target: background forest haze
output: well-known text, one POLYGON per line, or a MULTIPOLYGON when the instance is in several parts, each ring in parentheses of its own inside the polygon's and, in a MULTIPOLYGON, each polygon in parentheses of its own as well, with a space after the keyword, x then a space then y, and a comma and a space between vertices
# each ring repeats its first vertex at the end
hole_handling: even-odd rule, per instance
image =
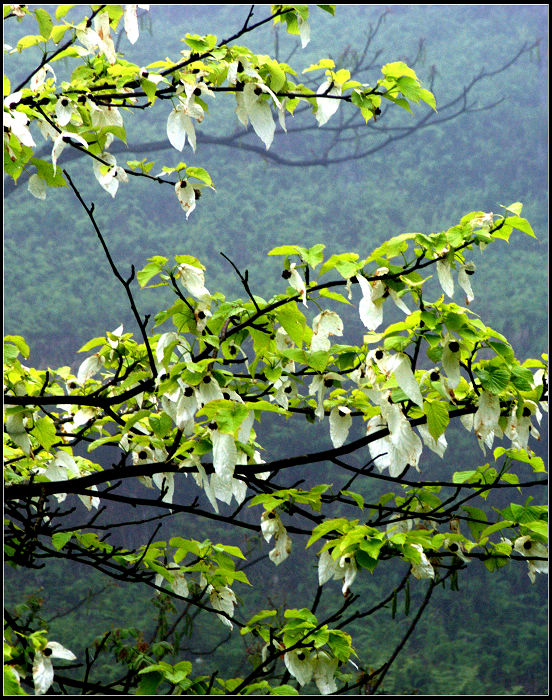
MULTIPOLYGON (((367 82, 379 80, 383 63, 405 60, 437 98, 437 115, 420 102, 411 114, 398 109, 360 129, 349 129, 346 105, 320 130, 309 110, 287 117, 287 135, 279 127, 269 152, 251 129, 246 131, 234 115, 235 101, 218 92, 205 122, 197 126, 197 152, 186 145, 181 153, 170 147, 165 134, 169 105, 160 99, 148 114, 125 114, 128 149, 117 154, 118 160, 156 160, 154 171, 183 162, 207 168, 217 191, 206 189, 188 220, 172 190, 135 178, 131 185, 121 184, 115 200, 91 177, 92 163, 64 150, 59 163, 78 179, 85 200, 95 203, 95 217, 121 270, 141 269, 152 255, 192 254, 207 267, 205 285, 230 297, 244 296, 239 280, 223 253, 248 274, 251 287, 266 299, 282 288, 280 259, 265 255, 277 245, 325 243, 327 255, 356 249, 366 254, 390 237, 405 232, 437 232, 452 226, 468 211, 503 212, 500 206, 520 201, 537 238, 514 233, 508 243, 500 242, 482 256, 475 250, 474 300, 469 308, 510 339, 520 361, 547 348, 548 221, 548 5, 337 5, 335 18, 311 9, 311 41, 304 50, 297 39, 267 25, 251 35, 247 46, 303 68, 329 55, 338 67, 354 64, 367 44, 365 73, 354 77, 367 82)), ((50 188, 44 202, 29 196, 25 173, 16 184, 4 182, 4 333, 24 336, 32 351, 28 363, 40 369, 68 364, 74 372, 86 355, 76 353, 87 340, 123 325, 126 332, 138 333, 126 297, 108 268, 87 216, 67 187, 50 188)), ((525 566, 508 566, 495 577, 479 562, 472 562, 456 593, 436 592, 432 610, 423 618, 383 685, 384 694, 541 694, 547 692, 547 580, 541 575, 531 586, 525 566)), ((39 571, 8 571, 5 591, 8 608, 24 593, 33 605, 42 601, 51 634, 78 655, 106 628, 133 624, 150 633, 162 602, 149 594, 62 562, 39 571)), ((130 46, 123 31, 117 48, 128 60, 144 66, 161 57, 178 58, 185 33, 227 36, 242 27, 249 5, 153 5, 141 19, 139 42, 130 46)), ((219 668, 238 675, 245 642, 222 626, 202 625, 200 616, 190 621, 191 638, 182 637, 180 657, 192 660, 206 675, 219 668)), ((298 606, 303 592, 316 585, 314 568, 301 580, 292 557, 277 568, 265 561, 247 572, 257 592, 242 601, 244 619, 261 605, 298 606)), ((277 416, 268 425, 262 441, 269 455, 295 453, 301 444, 330 440, 318 426, 305 422, 304 434, 292 433, 285 420, 277 416)), ((386 654, 392 649, 405 618, 385 610, 361 630, 354 644, 386 654)), ((448 459, 458 468, 484 459, 462 428, 450 431, 448 459)), ((5 55, 5 69, 14 85, 28 74, 37 54, 5 55)), ((357 592, 375 599, 400 576, 365 574, 357 592)), ((142 315, 167 307, 167 292, 135 289, 142 315)), ((159 539, 185 533, 192 521, 180 513, 164 522, 159 539)), ((5 41, 13 46, 28 29, 14 22, 5 27, 5 41)), ((361 332, 356 305, 343 311, 345 326, 361 332)), ((239 543, 253 558, 265 551, 253 535, 239 543)), ((543 424, 536 454, 547 455, 547 430, 543 424)), ((206 523, 202 534, 215 540, 221 536, 216 524, 206 523)), ((141 510, 121 507, 119 518, 139 517, 141 510)), ((427 463, 437 479, 444 464, 430 458, 427 463)), ((38 144, 39 156, 48 160, 52 143, 38 144)), ((133 534, 114 533, 125 546, 133 546, 133 534)), ((136 543, 154 528, 145 523, 135 535, 136 543)), ((167 628, 180 612, 166 607, 167 628)), ((317 468, 310 465, 301 476, 307 482, 317 468)), ((56 62, 58 81, 69 67, 56 62)), ((104 450, 106 463, 115 458, 115 451, 104 450)), ((293 556, 302 557, 300 541, 293 556)))

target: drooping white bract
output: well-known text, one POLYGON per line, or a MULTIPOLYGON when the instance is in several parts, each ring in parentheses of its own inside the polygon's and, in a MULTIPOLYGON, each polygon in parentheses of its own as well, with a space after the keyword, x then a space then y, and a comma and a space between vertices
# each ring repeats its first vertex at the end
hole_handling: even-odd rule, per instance
POLYGON ((461 346, 455 337, 447 333, 443 340, 443 349, 441 358, 442 366, 446 374, 449 384, 452 389, 456 388, 460 381, 461 377, 460 370, 461 350, 461 346))
POLYGON ((196 396, 200 407, 211 401, 223 399, 223 394, 220 386, 214 377, 207 374, 196 388, 196 396))
POLYGON ((342 593, 346 595, 356 576, 357 572, 356 561, 353 554, 347 554, 342 556, 335 560, 328 550, 323 550, 319 556, 318 569, 318 579, 320 587, 330 579, 339 580, 343 580, 342 593))
POLYGON ((160 472, 152 475, 152 480, 155 485, 161 491, 164 493, 161 501, 172 504, 172 501, 174 493, 174 473, 170 472, 160 472))
POLYGON ((233 476, 237 458, 237 449, 232 435, 221 432, 217 429, 211 431, 211 438, 213 446, 213 465, 215 472, 221 479, 225 480, 229 479, 233 476))
POLYGON ((45 180, 35 173, 29 177, 27 189, 35 198, 42 200, 46 200, 46 194, 47 188, 45 180))
POLYGON ((423 398, 418 384, 412 371, 410 358, 404 353, 397 353, 393 354, 379 350, 369 352, 369 355, 376 363, 380 370, 388 376, 392 374, 396 380, 398 385, 407 396, 410 399, 421 408, 423 407, 423 398))
POLYGON ((250 121, 256 133, 263 142, 267 150, 269 149, 274 137, 275 130, 275 126, 269 101, 263 97, 263 93, 269 94, 272 98, 277 109, 281 110, 281 104, 274 92, 263 83, 259 76, 258 80, 254 82, 248 82, 244 85, 243 90, 236 92, 236 98, 237 104, 236 113, 241 123, 246 127, 250 121))
POLYGON ((451 268, 451 264, 447 257, 436 262, 436 269, 440 285, 445 293, 451 298, 453 298, 454 292, 454 283, 451 268))
POLYGON ((16 445, 22 449, 25 454, 30 455, 32 447, 31 441, 26 429, 26 417, 19 413, 6 416, 5 430, 16 445))
POLYGON ((299 273, 296 268, 296 263, 291 263, 289 271, 291 273, 288 281, 291 287, 301 294, 302 303, 308 308, 306 300, 306 287, 304 281, 299 273))
POLYGON ((373 416, 367 423, 367 435, 378 431, 383 427, 387 427, 390 434, 369 443, 369 450, 375 465, 380 471, 387 467, 391 476, 398 477, 409 463, 417 469, 423 446, 421 440, 414 432, 409 422, 402 412, 400 405, 391 403, 378 392, 372 392, 381 409, 381 416, 373 416))
MULTIPOLYGON (((340 100, 321 96, 317 98, 317 110, 315 114, 319 127, 323 126, 336 112, 340 105, 340 100)), ((317 95, 329 95, 337 97, 342 95, 342 90, 341 86, 333 85, 333 81, 325 80, 319 87, 317 91, 317 95)))
MULTIPOLYGON (((100 502, 100 498, 98 497, 85 494, 78 494, 78 496, 81 501, 89 511, 93 508, 99 508, 100 502)), ((90 489, 88 490, 96 491, 98 490, 96 485, 92 485, 86 488, 90 489)))
POLYGON ((345 443, 352 423, 351 410, 345 406, 336 406, 331 410, 329 418, 330 430, 330 435, 334 448, 339 448, 345 443))
POLYGON ((175 185, 175 192, 183 210, 186 212, 186 219, 192 213, 196 206, 196 193, 194 187, 187 181, 183 181, 179 180, 175 185))
POLYGON ((292 543, 282 522, 278 514, 273 511, 264 511, 261 517, 261 530, 264 538, 268 543, 274 535, 275 545, 269 554, 269 558, 277 565, 284 561, 289 555, 291 551, 292 543))
MULTIPOLYGON (((381 473, 385 469, 391 467, 391 458, 390 454, 391 446, 387 436, 384 436, 374 440, 369 443, 369 450, 372 461, 381 473)), ((367 425, 366 434, 370 435, 379 431, 387 428, 387 424, 381 415, 376 415, 369 419, 367 425)))
POLYGON ((442 458, 443 457, 448 444, 444 433, 440 435, 436 442, 426 425, 418 425, 417 429, 423 441, 424 445, 437 454, 442 458))
POLYGON ((528 557, 544 557, 546 561, 529 559, 527 562, 528 566, 528 575, 532 583, 535 583, 535 573, 548 574, 548 546, 531 538, 531 536, 526 535, 517 538, 514 543, 513 548, 522 555, 528 557))
POLYGON ((52 153, 52 163, 55 176, 57 169, 57 161, 69 140, 73 140, 81 144, 84 148, 88 149, 88 144, 84 138, 77 134, 72 132, 62 132, 55 138, 52 153))
POLYGON ((325 383, 334 380, 343 381, 343 376, 333 372, 329 372, 323 375, 314 375, 309 388, 309 394, 311 395, 316 394, 317 398, 317 406, 315 410, 315 414, 321 421, 324 417, 324 394, 327 388, 325 383))
POLYGON ((313 664, 310 650, 296 649, 285 653, 284 656, 284 663, 289 673, 303 686, 311 681, 313 674, 313 664))
POLYGON ((64 96, 57 100, 55 108, 55 112, 57 120, 59 126, 64 127, 71 121, 73 115, 76 111, 76 104, 64 96))
POLYGON ((296 384, 287 378, 287 375, 282 375, 273 383, 273 392, 270 396, 271 400, 273 400, 280 406, 287 410, 289 405, 289 400, 297 395, 297 389, 296 384))
POLYGON ((170 113, 167 122, 167 135, 170 143, 177 151, 182 151, 187 137, 194 152, 196 148, 196 137, 193 122, 194 118, 200 124, 204 118, 204 111, 202 106, 195 102, 195 97, 192 92, 191 96, 179 97, 179 103, 170 113))
POLYGON ((331 344, 328 336, 332 335, 343 336, 343 323, 338 314, 334 311, 324 310, 313 319, 312 326, 313 332, 311 342, 311 352, 322 351, 330 350, 331 344))
POLYGON ((337 691, 337 686, 334 678, 339 662, 337 658, 331 656, 326 652, 322 650, 314 650, 310 659, 313 665, 313 678, 321 694, 326 695, 333 693, 337 691))
POLYGON ((178 267, 175 277, 181 279, 183 285, 192 295, 200 300, 210 296, 209 290, 205 286, 204 272, 202 269, 186 263, 181 263, 178 267))
POLYGON ((538 431, 532 423, 531 418, 531 414, 527 415, 524 413, 518 417, 517 412, 517 407, 514 405, 510 414, 507 418, 506 425, 504 429, 504 434, 511 440, 513 449, 527 449, 529 436, 531 435, 539 440, 540 438, 538 431))
POLYGON ((359 303, 359 314, 362 322, 368 330, 376 330, 381 324, 383 320, 383 306, 386 287, 382 279, 371 283, 363 276, 359 274, 357 277, 362 293, 362 298, 359 303))
MULTIPOLYGON (((4 100, 4 118, 5 142, 9 142, 9 136, 6 132, 6 130, 12 133, 16 136, 23 145, 31 148, 36 146, 30 131, 27 125, 29 122, 27 115, 14 109, 15 104, 21 99, 21 93, 17 91, 4 100)), ((17 158, 14 155, 14 160, 17 158)))
POLYGON ((465 545, 460 541, 452 540, 445 538, 443 542, 443 546, 456 555, 460 559, 465 563, 469 563, 473 560, 464 553, 465 549, 465 545))
MULTIPOLYGON (((234 605, 237 604, 237 599, 233 591, 227 586, 222 586, 216 587, 210 584, 207 586, 207 592, 209 596, 210 603, 215 610, 219 610, 232 616, 234 611, 234 605)), ((217 615, 222 622, 232 630, 234 625, 232 623, 225 615, 217 615)), ((202 573, 200 581, 203 581, 202 585, 205 585, 206 581, 202 573)))
POLYGON ((137 9, 139 8, 148 11, 149 9, 149 4, 134 5, 128 4, 124 6, 124 28, 128 39, 131 44, 135 44, 139 37, 139 28, 137 14, 137 9))
POLYGON ((114 43, 110 33, 110 20, 108 10, 103 10, 94 17, 93 26, 99 40, 98 47, 101 53, 103 53, 107 60, 111 65, 115 64, 117 58, 114 43))
POLYGON ((501 434, 501 430, 498 424, 500 416, 500 402, 498 396, 482 389, 479 397, 478 408, 474 416, 474 430, 479 441, 491 448, 495 434, 501 434))
POLYGON ((310 28, 308 20, 304 19, 298 12, 297 17, 297 24, 301 41, 302 47, 303 49, 307 46, 310 41, 310 28))
POLYGON ((40 89, 44 83, 46 79, 47 74, 50 73, 52 74, 54 83, 56 82, 56 76, 54 71, 49 64, 44 64, 32 77, 30 83, 30 90, 36 91, 40 89))
POLYGON ((412 574, 416 579, 435 578, 435 572, 429 560, 425 554, 422 545, 416 543, 411 545, 413 547, 419 551, 420 555, 420 562, 411 564, 411 570, 412 574))
POLYGON ((192 453, 190 456, 181 463, 182 467, 194 466, 197 471, 192 472, 192 476, 198 486, 204 490, 207 497, 214 510, 218 515, 218 506, 213 488, 211 487, 209 478, 198 456, 192 453))
POLYGON ((93 161, 93 166, 94 174, 101 187, 106 191, 114 198, 117 192, 119 186, 119 182, 128 182, 128 177, 123 168, 117 166, 116 158, 111 153, 102 153, 99 157, 110 165, 106 170, 106 166, 95 159, 93 161))
MULTIPOLYGON (((80 474, 77 464, 71 455, 63 450, 58 450, 53 460, 49 462, 43 472, 43 474, 49 481, 60 482, 79 476, 80 474)), ((64 501, 67 495, 66 493, 58 493, 54 495, 59 504, 64 501)))
POLYGON ((100 370, 103 365, 102 357, 97 353, 85 359, 81 364, 77 372, 77 382, 82 385, 87 380, 95 375, 100 370))
POLYGON ((177 565, 175 566, 170 566, 172 577, 171 587, 174 592, 178 595, 185 597, 189 597, 189 589, 188 584, 186 578, 186 571, 182 568, 177 565))
POLYGON ((469 305, 470 302, 474 300, 474 294, 471 285, 470 276, 475 270, 475 264, 472 262, 468 262, 460 267, 458 274, 458 280, 459 286, 463 289, 466 294, 466 303, 469 305))
POLYGON ((74 661, 77 657, 70 651, 57 642, 52 641, 47 643, 44 649, 35 652, 32 670, 34 686, 36 695, 41 695, 46 693, 52 684, 54 677, 54 672, 51 659, 56 658, 74 661))
MULTIPOLYGON (((123 127, 124 125, 123 119, 117 107, 111 106, 99 106, 89 100, 86 105, 90 107, 90 114, 92 126, 97 129, 101 129, 105 127, 112 126, 123 127)), ((106 134, 106 140, 104 148, 107 149, 113 140, 113 134, 106 134)))

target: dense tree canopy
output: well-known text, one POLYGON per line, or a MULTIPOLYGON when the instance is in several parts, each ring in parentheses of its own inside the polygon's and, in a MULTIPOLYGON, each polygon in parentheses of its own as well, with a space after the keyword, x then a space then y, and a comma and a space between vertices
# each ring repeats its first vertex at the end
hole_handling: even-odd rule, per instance
MULTIPOLYGON (((4 80, 5 173, 39 200, 47 200, 54 188, 63 188, 82 208, 79 230, 92 231, 105 264, 130 308, 133 330, 122 324, 84 343, 78 367, 27 367, 31 349, 20 333, 4 337, 6 556, 15 569, 37 570, 61 560, 85 566, 130 588, 154 592, 158 623, 148 639, 131 618, 89 642, 79 658, 64 639, 53 640, 36 604, 27 601, 6 612, 6 682, 13 693, 171 694, 268 694, 377 692, 438 594, 451 596, 479 561, 499 579, 506 568, 523 566, 532 582, 547 569, 547 507, 539 502, 546 466, 533 449, 548 401, 547 355, 522 359, 506 336, 470 309, 481 253, 534 233, 519 201, 488 211, 477 209, 425 231, 398 233, 377 245, 350 250, 294 239, 292 224, 274 233, 261 278, 240 265, 239 239, 223 256, 240 287, 239 297, 226 295, 209 278, 210 263, 185 248, 151 255, 138 270, 113 256, 109 220, 121 189, 137 186, 137 205, 160 227, 163 218, 149 209, 143 186, 159 188, 180 207, 183 227, 209 205, 217 184, 201 157, 203 123, 237 117, 241 132, 214 137, 216 147, 241 148, 293 166, 309 163, 284 145, 300 131, 294 115, 303 115, 314 143, 326 129, 331 138, 311 161, 349 164, 416 131, 475 109, 469 91, 492 70, 467 83, 439 110, 438 99, 409 63, 398 58, 378 66, 367 59, 370 41, 335 58, 319 58, 301 71, 288 59, 241 45, 268 24, 295 37, 297 51, 308 46, 314 13, 334 14, 334 5, 240 7, 241 22, 225 35, 185 33, 179 55, 168 58, 162 50, 146 65, 131 62, 118 50, 123 39, 136 44, 148 6, 116 5, 37 7, 5 5, 5 20, 22 22, 28 32, 9 51, 22 60, 39 46, 40 59, 4 80), (245 641, 236 675, 223 667, 205 674, 196 654, 181 653, 181 636, 200 626, 211 655, 220 647, 216 628, 245 641), (164 111, 163 133, 138 148, 145 156, 126 160, 127 121, 136 129, 155 109, 164 111), (404 610, 405 622, 398 639, 375 652, 362 641, 367 620, 395 619, 404 610), (281 588, 296 588, 294 607, 275 605, 264 594, 263 577, 279 578, 281 588), (449 439, 455 423, 461 425, 460 445, 477 445, 456 460, 449 439), (366 146, 359 133, 378 127, 379 145, 366 146), (149 158, 162 140, 170 146, 157 163, 149 158), (176 150, 187 160, 165 165, 164 156, 176 150), (54 669, 51 659, 74 661, 69 670, 54 669), (100 207, 92 201, 101 189, 110 196, 100 207), (366 593, 378 578, 384 583, 376 596, 366 593), (145 313, 141 301, 148 293, 155 300, 145 313)), ((527 43, 511 62, 536 46, 527 43)))

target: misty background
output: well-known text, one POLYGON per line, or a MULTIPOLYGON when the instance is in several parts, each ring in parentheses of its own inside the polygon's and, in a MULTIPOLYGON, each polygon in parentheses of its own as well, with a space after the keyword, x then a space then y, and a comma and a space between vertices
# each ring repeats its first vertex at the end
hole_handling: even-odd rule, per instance
MULTIPOLYGON (((302 51, 299 39, 267 26, 238 41, 255 51, 272 54, 300 70, 330 55, 340 69, 354 63, 372 30, 377 29, 366 54, 367 71, 351 78, 375 83, 383 64, 401 59, 413 67, 426 88, 432 80, 439 113, 452 100, 448 121, 429 124, 384 146, 387 139, 416 124, 430 109, 425 105, 413 105, 411 115, 397 107, 371 125, 355 131, 345 129, 351 109, 346 103, 321 130, 309 111, 287 118, 288 135, 278 131, 270 150, 236 120, 234 97, 220 93, 209 101, 210 112, 196 130, 198 141, 195 154, 187 144, 180 154, 166 140, 166 121, 172 105, 160 100, 148 114, 125 112, 128 150, 117 153, 118 163, 133 159, 155 160, 154 174, 181 161, 208 169, 217 192, 206 190, 187 221, 172 188, 131 178, 112 199, 95 181, 89 159, 72 157, 67 148, 59 159, 88 201, 94 201, 97 220, 124 277, 153 255, 194 254, 206 267, 206 286, 231 298, 245 294, 223 251, 243 271, 248 268, 253 292, 265 298, 285 290, 278 259, 265 256, 274 245, 325 243, 327 256, 352 250, 364 257, 389 237, 408 231, 432 232, 447 229, 472 210, 501 212, 500 206, 521 200, 538 241, 514 231, 509 244, 500 241, 484 252, 471 253, 478 270, 472 281, 476 299, 469 307, 510 340, 520 362, 547 349, 548 223, 547 213, 548 7, 543 5, 402 6, 337 5, 335 18, 311 7, 311 43, 302 51), (165 150, 141 151, 140 143, 165 140, 165 150), (541 42, 503 71, 499 70, 536 39, 541 42), (467 96, 469 111, 462 111, 462 91, 484 72, 467 96), (350 155, 382 146, 362 159, 350 155), (308 165, 326 155, 326 165, 308 165)), ((23 335, 32 348, 29 363, 41 368, 70 365, 75 371, 86 355, 75 352, 88 340, 124 323, 125 331, 137 331, 122 287, 112 275, 86 215, 68 188, 50 189, 44 203, 28 194, 24 174, 16 186, 5 182, 4 222, 5 270, 4 333, 23 335)), ((439 694, 540 693, 546 688, 546 583, 540 575, 531 587, 524 566, 511 566, 493 575, 474 562, 460 580, 460 591, 443 593, 402 653, 384 687, 386 692, 439 694)), ((38 572, 15 572, 13 587, 30 594, 40 588, 54 611, 51 628, 64 638, 85 619, 89 632, 73 646, 89 644, 108 624, 120 624, 118 609, 153 611, 148 592, 128 594, 122 584, 104 590, 107 581, 72 568, 72 596, 89 600, 72 615, 60 615, 72 606, 52 594, 63 589, 67 573, 61 564, 38 572)), ((141 66, 168 55, 177 61, 185 33, 231 36, 243 25, 249 5, 152 5, 142 20, 140 40, 132 47, 123 35, 118 49, 141 66)), ((202 671, 236 666, 244 653, 239 640, 218 647, 227 630, 210 622, 196 625, 182 657, 197 661, 202 671)), ((247 572, 252 582, 262 582, 273 605, 303 606, 315 572, 290 587, 298 570, 294 557, 277 568, 265 562, 247 572)), ((270 454, 304 452, 304 442, 329 439, 306 422, 303 434, 274 419, 260 441, 270 454)), ((384 654, 394 638, 390 613, 384 612, 367 629, 350 631, 362 649, 384 654)), ((459 430, 450 434, 446 465, 430 460, 425 468, 446 471, 483 458, 459 430)), ((215 526, 176 516, 164 522, 161 537, 184 536, 225 541, 215 526)), ((141 315, 171 306, 170 295, 134 288, 141 315)), ((14 85, 32 69, 31 51, 5 57, 5 70, 14 85)), ((386 571, 381 577, 363 575, 363 596, 380 596, 402 572, 386 571)), ((357 343, 362 331, 355 306, 339 310, 357 343)), ((29 31, 25 24, 8 23, 4 40, 11 45, 29 31)), ((243 590, 243 616, 267 603, 243 590)), ((128 546, 143 540, 143 529, 114 535, 128 546)), ((266 554, 267 546, 246 540, 239 545, 266 554)), ((120 518, 140 518, 140 510, 121 510, 120 518)), ((545 429, 536 453, 547 454, 545 429)), ((54 65, 58 79, 67 68, 61 60, 54 65)), ((268 6, 258 6, 253 21, 265 16, 268 6)), ((47 143, 42 157, 49 160, 52 143, 47 143)), ((296 541, 294 555, 301 558, 302 544, 296 541)))

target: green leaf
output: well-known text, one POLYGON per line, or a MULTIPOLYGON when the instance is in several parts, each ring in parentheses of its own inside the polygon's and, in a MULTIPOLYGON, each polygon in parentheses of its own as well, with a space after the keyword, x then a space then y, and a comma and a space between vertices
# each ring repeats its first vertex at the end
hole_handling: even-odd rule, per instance
POLYGON ((324 288, 319 291, 320 296, 332 299, 332 300, 351 305, 350 301, 342 295, 336 292, 333 292, 324 288))
POLYGON ((474 373, 480 381, 483 389, 493 394, 500 394, 508 385, 510 378, 510 372, 506 369, 487 365, 486 368, 479 368, 474 370, 474 373))
POLYGON ((214 189, 211 177, 207 170, 201 167, 195 166, 191 166, 186 169, 186 173, 188 177, 193 177, 203 182, 210 187, 214 189))
POLYGON ((346 490, 342 490, 341 492, 344 496, 348 496, 352 498, 360 509, 363 510, 364 506, 364 497, 360 494, 352 491, 346 490))
POLYGON ((40 33, 45 40, 49 39, 52 31, 53 23, 48 12, 43 9, 37 9, 34 11, 38 24, 40 33))
POLYGON ((13 343, 17 348, 24 358, 28 358, 30 353, 29 347, 22 336, 10 335, 4 336, 4 343, 13 343))
POLYGON ((527 220, 519 216, 513 216, 505 218, 505 225, 509 225, 513 228, 520 230, 530 236, 536 238, 531 226, 527 220))
POLYGON ((52 544, 58 551, 62 549, 69 540, 70 540, 74 533, 72 532, 59 532, 61 533, 56 533, 52 535, 52 544))
POLYGON ((45 416, 35 421, 35 424, 33 428, 30 432, 46 450, 50 449, 52 445, 58 441, 56 434, 56 428, 52 419, 48 416, 45 416))
POLYGON ((295 301, 294 301, 278 308, 274 313, 278 321, 296 345, 301 348, 305 336, 306 324, 305 316, 299 310, 295 301))
POLYGON ((63 5, 58 5, 55 12, 56 19, 61 19, 66 15, 69 10, 76 6, 77 5, 65 4, 63 5))
POLYGON ((161 256, 156 256, 156 259, 150 259, 151 261, 141 270, 137 271, 137 279, 141 287, 145 287, 149 281, 161 271, 163 267, 168 261, 168 259, 161 256))
POLYGON ((164 677, 162 673, 158 671, 151 671, 146 668, 140 671, 139 674, 143 674, 139 684, 136 690, 136 695, 147 695, 151 696, 156 695, 156 691, 161 682, 163 681, 164 677))
POLYGON ((517 365, 511 368, 511 383, 520 391, 531 391, 533 382, 533 374, 528 368, 517 365))
POLYGON ((424 414, 427 416, 427 423, 428 429, 432 437, 437 441, 440 436, 445 432, 450 420, 447 405, 444 401, 428 401, 424 400, 423 407, 424 414))
POLYGON ((298 255, 299 253, 300 247, 295 245, 281 245, 274 248, 269 251, 267 255, 270 256, 283 255, 287 256, 292 255, 298 255))

